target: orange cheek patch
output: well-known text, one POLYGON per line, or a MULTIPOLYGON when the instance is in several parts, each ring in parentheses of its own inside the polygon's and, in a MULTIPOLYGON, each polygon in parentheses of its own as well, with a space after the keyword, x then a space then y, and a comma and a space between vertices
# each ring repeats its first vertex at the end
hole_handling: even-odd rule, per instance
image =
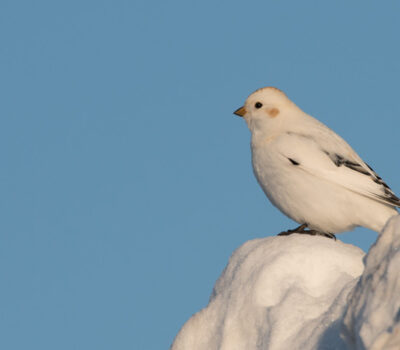
POLYGON ((277 116, 280 112, 279 109, 275 108, 271 108, 273 109, 269 109, 267 112, 269 116, 273 118, 277 116))

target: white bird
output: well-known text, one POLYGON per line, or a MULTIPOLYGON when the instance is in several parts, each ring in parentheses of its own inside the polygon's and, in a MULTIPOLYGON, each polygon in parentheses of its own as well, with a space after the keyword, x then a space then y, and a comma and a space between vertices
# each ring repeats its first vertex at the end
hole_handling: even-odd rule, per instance
POLYGON ((265 87, 254 92, 247 99, 244 106, 238 109, 233 113, 244 118, 252 134, 251 143, 253 169, 258 182, 271 202, 287 216, 301 225, 296 229, 283 232, 280 235, 288 235, 292 233, 305 233, 335 238, 334 234, 351 230, 358 226, 362 226, 380 232, 389 218, 398 214, 396 207, 400 207, 400 200, 387 185, 357 154, 346 141, 326 126, 300 109, 279 89, 272 87, 265 87), (304 230, 307 226, 311 230, 304 230))

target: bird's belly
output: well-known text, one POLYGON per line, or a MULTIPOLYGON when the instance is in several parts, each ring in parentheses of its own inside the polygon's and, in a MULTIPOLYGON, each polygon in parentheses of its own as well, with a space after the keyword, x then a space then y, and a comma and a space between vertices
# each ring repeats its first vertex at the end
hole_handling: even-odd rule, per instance
POLYGON ((261 159, 253 154, 253 167, 255 175, 264 192, 272 203, 286 215, 300 224, 307 223, 309 227, 320 231, 336 233, 351 230, 358 225, 355 221, 355 207, 349 199, 349 194, 355 196, 352 193, 334 184, 325 181, 305 172, 291 163, 290 161, 279 156, 262 155, 261 159))

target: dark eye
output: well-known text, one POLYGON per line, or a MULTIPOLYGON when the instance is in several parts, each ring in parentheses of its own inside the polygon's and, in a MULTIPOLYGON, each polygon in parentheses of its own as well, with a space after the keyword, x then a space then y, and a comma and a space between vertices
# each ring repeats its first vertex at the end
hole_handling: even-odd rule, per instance
POLYGON ((255 103, 255 108, 258 109, 262 107, 263 106, 262 103, 258 102, 255 103))

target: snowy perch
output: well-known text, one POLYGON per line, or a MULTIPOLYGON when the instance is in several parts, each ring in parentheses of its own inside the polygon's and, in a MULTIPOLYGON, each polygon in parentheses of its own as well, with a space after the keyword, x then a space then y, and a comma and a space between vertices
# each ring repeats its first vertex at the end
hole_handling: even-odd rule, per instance
POLYGON ((170 350, 227 350, 336 349, 369 349, 373 350, 390 349, 400 349, 400 215, 391 219, 365 258, 365 270, 363 262, 364 253, 357 247, 320 237, 297 235, 286 237, 271 237, 249 241, 234 252, 215 286, 207 307, 191 317, 181 329, 170 350))

